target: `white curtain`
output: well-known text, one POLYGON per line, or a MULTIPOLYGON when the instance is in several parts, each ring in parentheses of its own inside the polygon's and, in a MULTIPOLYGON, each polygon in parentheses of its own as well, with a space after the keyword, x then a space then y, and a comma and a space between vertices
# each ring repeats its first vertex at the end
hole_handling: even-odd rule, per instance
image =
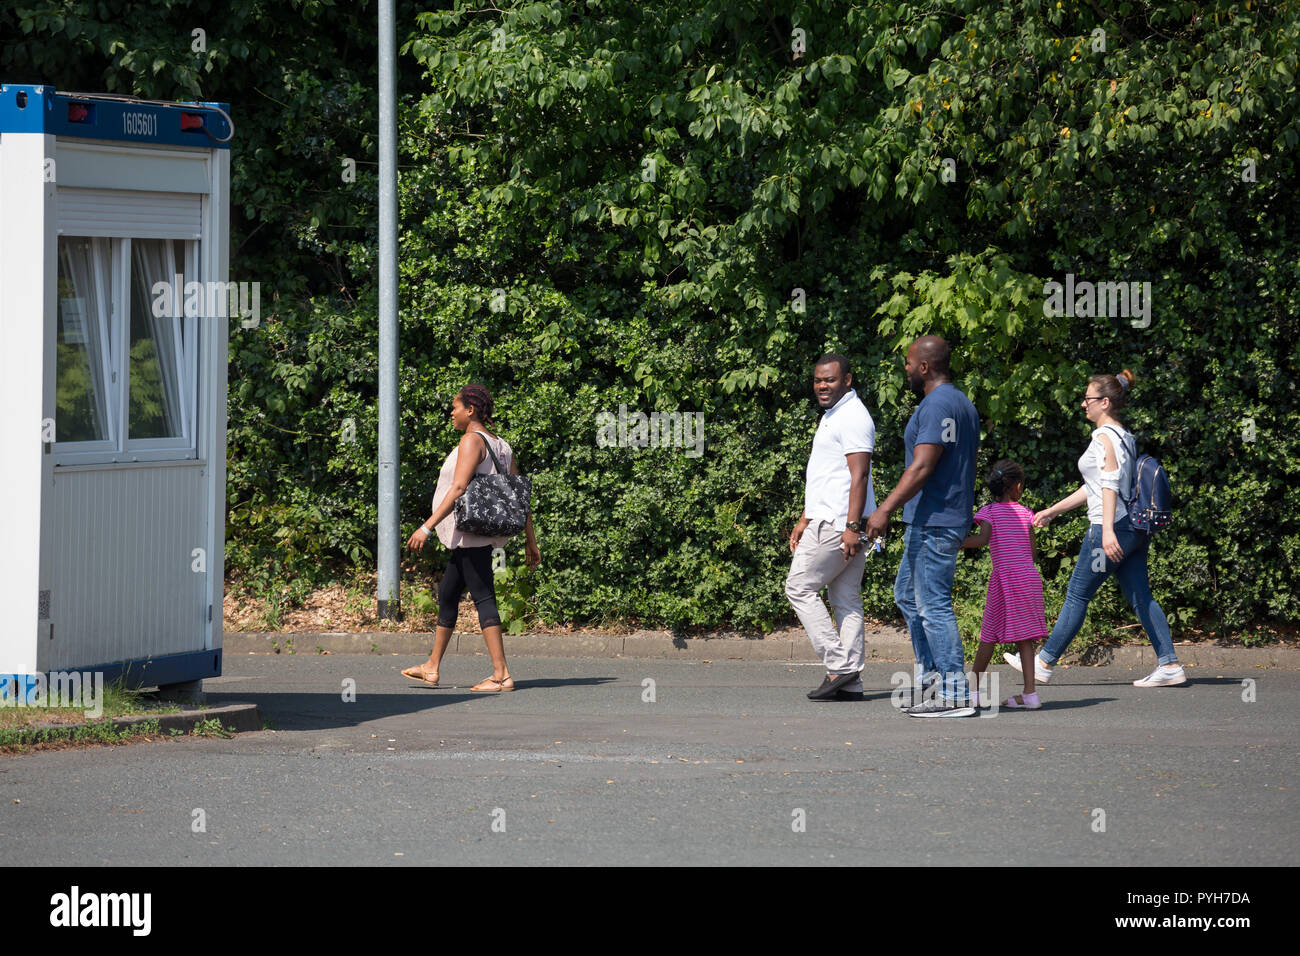
POLYGON ((180 437, 188 434, 183 397, 185 390, 184 353, 181 338, 181 319, 184 307, 184 275, 176 285, 176 275, 184 270, 184 262, 177 262, 173 241, 157 239, 135 239, 131 241, 132 257, 132 311, 147 318, 149 331, 154 341, 161 385, 167 437, 180 437), (171 286, 171 309, 158 316, 154 314, 154 284, 161 281, 171 286))
POLYGON ((72 297, 61 295, 60 307, 64 322, 63 345, 79 345, 91 383, 90 413, 94 435, 68 436, 74 440, 90 441, 111 439, 113 435, 112 404, 108 399, 107 383, 111 380, 112 355, 110 351, 109 320, 111 301, 111 247, 108 239, 70 237, 59 240, 60 278, 71 282, 72 297))

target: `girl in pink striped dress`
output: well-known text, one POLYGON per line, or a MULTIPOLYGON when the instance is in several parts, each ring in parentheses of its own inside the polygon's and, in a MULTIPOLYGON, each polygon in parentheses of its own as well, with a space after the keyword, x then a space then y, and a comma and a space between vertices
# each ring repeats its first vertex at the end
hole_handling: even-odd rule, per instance
POLYGON ((972 692, 998 644, 1017 644, 1024 667, 1024 693, 1009 698, 1003 706, 1014 709, 1039 709, 1041 705, 1035 688, 1033 672, 1034 643, 1048 634, 1045 618, 1042 580, 1034 562, 1036 554, 1032 530, 1033 512, 1018 503, 1025 486, 1025 470, 1015 461, 1004 459, 995 463, 985 482, 995 500, 975 513, 972 519, 979 524, 979 530, 962 541, 964 549, 989 545, 993 564, 980 636, 980 644, 972 670, 976 676, 972 692))

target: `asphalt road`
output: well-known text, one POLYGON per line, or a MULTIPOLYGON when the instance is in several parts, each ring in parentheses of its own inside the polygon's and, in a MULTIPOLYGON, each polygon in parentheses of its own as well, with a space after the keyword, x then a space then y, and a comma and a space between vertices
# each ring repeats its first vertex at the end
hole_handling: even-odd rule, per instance
MULTIPOLYGON (((1300 723, 1300 671, 1195 673, 1186 688, 1139 690, 1129 683, 1141 674, 1120 669, 1062 668, 1042 691, 1045 709, 977 718, 918 721, 899 714, 890 703, 891 675, 908 665, 872 664, 864 674, 867 701, 815 704, 803 696, 821 680, 819 668, 787 663, 511 658, 518 691, 498 696, 471 694, 468 686, 491 672, 485 658, 448 658, 439 689, 413 685, 397 673, 412 660, 387 656, 227 656, 224 676, 205 685, 211 703, 254 701, 275 729, 224 739, 189 738, 0 758, 0 865, 589 864, 1292 865, 1300 850, 1296 728, 1300 723), (1254 700, 1243 700, 1244 678, 1254 679, 1254 700), (343 701, 347 680, 355 681, 355 701, 343 701)), ((1019 675, 1002 667, 1001 697, 1019 690, 1019 675)))

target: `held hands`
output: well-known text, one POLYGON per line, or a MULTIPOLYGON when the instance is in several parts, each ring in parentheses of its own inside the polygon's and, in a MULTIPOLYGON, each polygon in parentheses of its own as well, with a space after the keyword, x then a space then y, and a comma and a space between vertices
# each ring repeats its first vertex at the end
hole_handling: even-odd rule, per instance
POLYGON ((1034 514, 1032 522, 1033 527, 1047 527, 1056 515, 1053 509, 1050 507, 1034 514))

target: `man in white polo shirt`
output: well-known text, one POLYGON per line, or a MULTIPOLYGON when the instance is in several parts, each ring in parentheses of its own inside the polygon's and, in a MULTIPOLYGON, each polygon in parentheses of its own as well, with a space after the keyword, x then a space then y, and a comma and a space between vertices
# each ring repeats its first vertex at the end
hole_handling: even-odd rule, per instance
POLYGON ((814 395, 824 411, 815 435, 807 467, 803 514, 788 539, 794 557, 786 584, 786 594, 827 670, 821 686, 807 695, 812 700, 861 700, 863 691, 860 676, 864 660, 864 622, 861 588, 867 545, 862 533, 863 519, 876 509, 870 471, 875 433, 872 418, 852 387, 852 376, 846 356, 830 353, 819 360, 814 371, 814 395), (827 588, 838 631, 820 597, 821 588, 827 588))

